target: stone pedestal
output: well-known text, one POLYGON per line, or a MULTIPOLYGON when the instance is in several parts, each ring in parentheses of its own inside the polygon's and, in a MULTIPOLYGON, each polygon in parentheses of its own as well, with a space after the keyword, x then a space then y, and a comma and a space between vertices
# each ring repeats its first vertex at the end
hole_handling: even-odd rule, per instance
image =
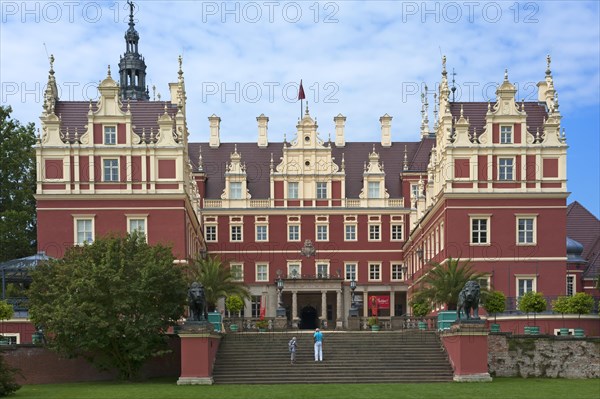
POLYGON ((449 331, 441 334, 442 342, 445 347, 454 370, 454 380, 460 382, 487 382, 493 380, 488 372, 488 332, 483 321, 469 321, 468 323, 462 322, 452 325, 449 331))
POLYGON ((207 322, 193 322, 184 324, 179 334, 181 345, 181 374, 177 382, 178 385, 188 385, 213 384, 212 370, 217 351, 220 343, 221 335, 214 332, 213 326, 207 322))
POLYGON ((274 329, 277 330, 283 330, 287 329, 287 323, 288 321, 286 317, 276 317, 275 320, 274 325, 274 329))
POLYGON ((360 330, 360 318, 356 317, 349 317, 348 320, 348 330, 360 330))

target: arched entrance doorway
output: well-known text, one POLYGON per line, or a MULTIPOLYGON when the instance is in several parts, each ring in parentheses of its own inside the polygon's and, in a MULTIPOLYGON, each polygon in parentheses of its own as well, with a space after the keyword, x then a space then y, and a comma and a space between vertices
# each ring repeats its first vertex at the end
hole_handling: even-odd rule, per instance
POLYGON ((300 318, 299 329, 314 329, 318 327, 318 318, 317 309, 309 305, 308 305, 301 309, 300 314, 300 318))

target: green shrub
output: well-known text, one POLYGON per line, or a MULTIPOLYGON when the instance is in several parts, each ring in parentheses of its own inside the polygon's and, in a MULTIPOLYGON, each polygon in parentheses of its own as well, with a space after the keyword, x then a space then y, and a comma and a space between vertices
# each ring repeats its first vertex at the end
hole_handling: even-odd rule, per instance
POLYGON ((547 302, 542 293, 540 293, 533 291, 529 291, 520 298, 519 301, 518 309, 524 312, 528 313, 532 312, 537 313, 544 311, 547 307, 547 302))
POLYGON ((563 296, 561 296, 551 302, 553 311, 563 314, 572 312, 571 311, 571 297, 563 296))
POLYGON ((582 292, 580 292, 569 298, 569 313, 580 314, 578 315, 585 314, 590 314, 594 306, 594 301, 593 297, 589 294, 582 292))
POLYGON ((0 397, 8 396, 20 389, 22 387, 16 381, 15 376, 21 372, 18 369, 10 367, 6 362, 3 356, 0 356, 0 397))
POLYGON ((375 325, 378 325, 378 318, 374 316, 367 318, 367 325, 371 327, 375 325))
POLYGON ((423 301, 414 301, 416 302, 412 302, 413 316, 418 317, 423 317, 427 315, 430 311, 430 306, 427 302, 423 301))
POLYGON ((483 305, 485 309, 489 314, 493 314, 500 313, 504 312, 506 306, 505 302, 506 298, 503 292, 499 291, 491 291, 486 297, 485 301, 483 305))
POLYGON ((229 312, 236 315, 241 311, 244 305, 244 303, 242 299, 237 295, 231 295, 226 298, 225 303, 226 306, 229 312))

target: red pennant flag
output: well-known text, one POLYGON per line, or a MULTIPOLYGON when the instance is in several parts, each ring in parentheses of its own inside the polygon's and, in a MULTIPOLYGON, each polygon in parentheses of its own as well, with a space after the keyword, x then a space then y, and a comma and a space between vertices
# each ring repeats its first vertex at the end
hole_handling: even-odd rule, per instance
POLYGON ((299 88, 298 100, 302 100, 305 99, 305 94, 302 83, 302 80, 301 80, 299 88))
POLYGON ((264 319, 266 315, 266 298, 263 294, 263 296, 261 296, 260 309, 260 320, 264 320, 264 319))

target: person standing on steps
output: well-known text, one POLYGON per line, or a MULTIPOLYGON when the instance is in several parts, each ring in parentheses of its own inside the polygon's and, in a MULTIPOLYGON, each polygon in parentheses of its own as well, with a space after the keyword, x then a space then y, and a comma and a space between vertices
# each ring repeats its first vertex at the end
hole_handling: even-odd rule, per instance
POLYGON ((323 359, 322 347, 323 341, 323 337, 322 333, 319 328, 316 328, 314 335, 314 352, 315 362, 318 361, 322 361, 323 359))
POLYGON ((297 343, 296 337, 293 337, 288 343, 288 345, 291 357, 291 363, 292 365, 295 364, 296 357, 297 343))

